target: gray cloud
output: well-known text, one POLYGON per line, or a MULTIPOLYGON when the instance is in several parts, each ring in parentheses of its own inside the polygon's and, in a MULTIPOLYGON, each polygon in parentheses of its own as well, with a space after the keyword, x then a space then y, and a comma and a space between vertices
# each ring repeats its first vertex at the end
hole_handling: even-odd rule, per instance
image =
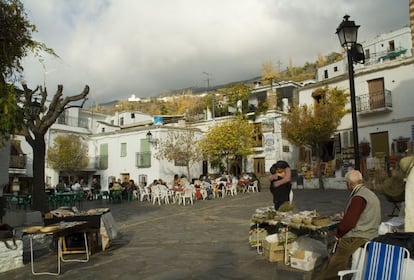
POLYGON ((207 1, 195 0, 84 0, 80 1, 66 0, 23 0, 30 19, 39 29, 34 38, 45 43, 56 51, 61 58, 45 57, 42 65, 37 58, 28 58, 25 64, 25 79, 31 84, 43 84, 44 79, 51 93, 58 84, 64 84, 66 94, 78 93, 86 83, 91 86, 91 98, 98 101, 126 98, 132 94, 141 97, 156 95, 169 90, 194 86, 206 86, 204 71, 211 73, 211 84, 223 84, 260 75, 261 64, 270 60, 276 65, 280 60, 282 69, 286 68, 290 58, 295 66, 315 61, 318 53, 327 54, 341 49, 334 31, 346 13, 361 26, 359 36, 360 40, 368 39, 378 34, 401 28, 409 24, 408 0, 367 0, 363 1, 323 0, 214 0, 207 1))

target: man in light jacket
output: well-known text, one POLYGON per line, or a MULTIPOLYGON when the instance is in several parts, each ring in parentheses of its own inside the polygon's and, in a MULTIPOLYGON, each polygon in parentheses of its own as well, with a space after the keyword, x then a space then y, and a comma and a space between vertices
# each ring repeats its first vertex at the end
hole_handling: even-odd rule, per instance
POLYGON ((347 203, 344 215, 337 228, 336 238, 336 242, 328 259, 323 265, 320 272, 317 276, 317 279, 338 279, 338 271, 347 269, 350 258, 355 251, 364 244, 378 235, 378 228, 381 222, 381 211, 380 202, 376 194, 362 184, 363 178, 361 173, 357 170, 351 170, 345 176, 347 187, 351 192, 347 203))

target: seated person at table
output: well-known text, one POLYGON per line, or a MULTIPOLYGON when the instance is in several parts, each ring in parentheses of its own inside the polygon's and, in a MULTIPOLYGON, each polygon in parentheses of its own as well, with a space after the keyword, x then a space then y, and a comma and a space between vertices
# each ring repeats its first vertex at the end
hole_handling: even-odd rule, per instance
POLYGON ((219 178, 219 182, 218 187, 220 190, 224 187, 230 182, 230 178, 227 171, 224 171, 222 176, 219 178))
POLYGON ((207 191, 208 198, 213 195, 213 188, 211 180, 208 176, 204 175, 202 175, 200 181, 201 179, 201 186, 203 186, 207 191))
POLYGON ((93 195, 98 196, 99 196, 101 188, 101 186, 98 180, 98 178, 94 177, 96 178, 93 178, 91 186, 93 194, 93 195))
POLYGON ((373 191, 364 186, 362 174, 357 170, 351 170, 345 176, 347 188, 350 192, 349 198, 346 204, 346 209, 343 217, 337 228, 336 238, 336 242, 330 255, 327 261, 323 264, 321 269, 316 278, 317 279, 338 279, 338 271, 347 269, 350 258, 355 251, 364 244, 378 235, 378 229, 381 222, 381 208, 379 199, 373 191))
POLYGON ((120 179, 118 179, 118 181, 113 182, 113 184, 111 190, 112 191, 122 190, 122 186, 120 182, 120 179))
POLYGON ((187 177, 185 176, 187 175, 181 175, 180 181, 180 185, 183 189, 184 188, 191 185, 190 184, 190 183, 187 177))
POLYGON ((62 192, 66 191, 66 187, 67 189, 66 185, 63 180, 60 180, 58 184, 56 186, 56 191, 58 192, 62 192))
POLYGON ((124 194, 127 199, 130 194, 132 196, 130 197, 136 198, 138 196, 137 187, 133 179, 130 179, 124 190, 124 194))
POLYGON ((178 174, 175 174, 173 179, 172 186, 173 191, 182 191, 182 187, 180 183, 180 178, 178 174))
POLYGON ((152 191, 152 187, 157 186, 159 183, 158 179, 154 179, 152 183, 148 185, 147 190, 148 188, 149 193, 150 192, 152 191))
POLYGON ((165 186, 167 186, 167 184, 164 180, 160 178, 159 180, 158 178, 158 184, 165 186))
POLYGON ((74 184, 72 184, 71 189, 73 191, 80 191, 81 189, 81 184, 80 186, 79 181, 76 180, 74 184))

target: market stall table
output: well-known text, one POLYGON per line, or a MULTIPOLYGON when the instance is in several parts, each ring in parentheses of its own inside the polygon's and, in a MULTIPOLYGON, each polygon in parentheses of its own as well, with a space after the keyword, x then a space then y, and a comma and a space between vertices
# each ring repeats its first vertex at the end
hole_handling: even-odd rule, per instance
POLYGON ((288 212, 275 212, 272 207, 263 207, 256 210, 252 217, 252 221, 254 228, 255 236, 249 238, 251 245, 256 247, 258 254, 262 254, 261 249, 263 240, 268 234, 266 228, 276 233, 280 234, 284 244, 284 261, 287 266, 289 263, 287 243, 293 240, 299 236, 306 235, 318 239, 322 239, 328 249, 329 243, 329 237, 333 238, 334 232, 339 222, 335 218, 327 217, 320 217, 316 210, 310 211, 302 211, 298 213, 288 212))
POLYGON ((23 234, 28 235, 30 240, 30 246, 31 268, 33 275, 59 275, 61 270, 61 262, 89 262, 89 254, 87 238, 86 234, 87 222, 59 222, 61 223, 52 224, 48 226, 34 226, 23 229, 23 234), (33 237, 40 234, 44 234, 51 235, 57 239, 57 272, 51 272, 47 271, 45 272, 35 272, 34 266, 33 249, 33 237), (83 233, 84 241, 84 250, 79 250, 75 253, 84 254, 86 258, 80 259, 65 259, 64 255, 68 253, 63 250, 66 245, 66 241, 65 240, 66 236, 70 235, 76 233, 83 233))
POLYGON ((99 242, 98 241, 100 237, 102 251, 106 250, 109 246, 110 241, 116 237, 118 233, 118 229, 109 208, 100 208, 90 209, 86 211, 79 211, 73 208, 62 207, 51 211, 45 215, 44 223, 47 225, 63 221, 67 222, 80 221, 88 222, 86 230, 90 246, 91 253, 95 250, 99 242))

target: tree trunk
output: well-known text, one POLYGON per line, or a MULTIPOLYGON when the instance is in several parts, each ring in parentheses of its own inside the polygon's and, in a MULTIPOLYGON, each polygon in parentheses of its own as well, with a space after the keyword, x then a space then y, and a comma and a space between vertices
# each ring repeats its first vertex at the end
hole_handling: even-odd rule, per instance
POLYGON ((192 177, 191 179, 190 174, 190 165, 188 162, 186 168, 187 168, 187 172, 188 180, 191 182, 192 177))
POLYGON ((44 213, 48 211, 48 206, 47 199, 45 191, 45 169, 44 171, 45 164, 45 160, 46 146, 43 134, 34 134, 34 140, 32 145, 33 153, 33 180, 32 203, 32 209, 44 213))

